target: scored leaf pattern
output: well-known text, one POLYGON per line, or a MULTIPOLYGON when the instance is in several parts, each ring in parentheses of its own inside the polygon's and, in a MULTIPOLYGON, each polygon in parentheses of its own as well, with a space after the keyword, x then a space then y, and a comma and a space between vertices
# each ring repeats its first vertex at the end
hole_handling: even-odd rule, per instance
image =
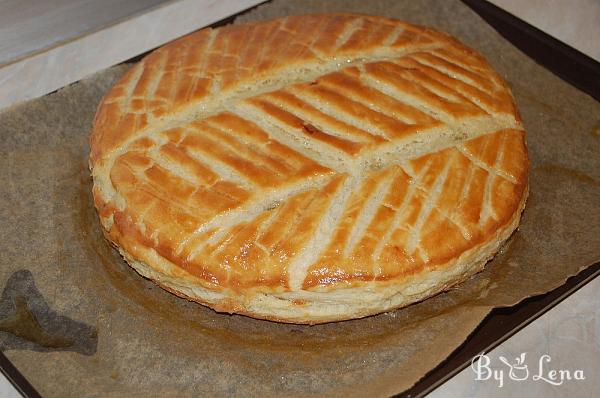
POLYGON ((104 99, 96 118, 91 157, 95 183, 106 177, 95 191, 96 202, 110 210, 100 212, 111 239, 132 253, 140 242, 185 271, 217 286, 241 287, 280 286, 284 289, 316 289, 320 286, 358 281, 387 280, 445 263, 482 242, 511 219, 524 194, 527 162, 523 133, 509 91, 483 59, 446 36, 394 21, 346 15, 324 19, 291 17, 273 22, 200 32, 157 51, 131 70, 104 99), (137 236, 136 244, 127 239, 127 234, 137 236))

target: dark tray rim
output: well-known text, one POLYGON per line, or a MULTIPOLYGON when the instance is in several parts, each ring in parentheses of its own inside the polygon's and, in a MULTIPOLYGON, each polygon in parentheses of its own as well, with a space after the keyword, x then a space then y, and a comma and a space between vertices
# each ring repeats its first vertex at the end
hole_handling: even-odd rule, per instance
POLYGON ((473 357, 479 354, 488 353, 583 287, 600 275, 600 261, 588 267, 568 279, 564 284, 553 290, 541 295, 530 297, 511 307, 494 308, 460 346, 456 349, 441 363, 435 368, 429 372, 411 388, 394 396, 399 398, 422 397, 434 390, 469 366, 473 357))

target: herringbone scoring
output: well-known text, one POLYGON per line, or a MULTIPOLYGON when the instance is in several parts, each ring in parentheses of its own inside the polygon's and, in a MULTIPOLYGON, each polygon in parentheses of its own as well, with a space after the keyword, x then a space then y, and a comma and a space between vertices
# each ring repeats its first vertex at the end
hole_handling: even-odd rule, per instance
MULTIPOLYGON (((276 21, 204 30, 159 49, 132 68, 105 97, 95 118, 90 161, 94 179, 94 195, 105 232, 138 271, 177 293, 224 310, 296 322, 314 322, 360 316, 397 306, 398 300, 382 297, 390 305, 374 305, 355 314, 317 316, 312 305, 323 300, 321 293, 365 287, 372 290, 446 266, 500 238, 522 210, 527 187, 527 158, 523 131, 509 90, 483 58, 442 33, 383 18, 351 15, 320 15, 284 18, 276 21), (293 301, 296 314, 262 308, 265 295, 293 301)), ((428 290, 430 295, 456 282, 455 276, 428 290)), ((352 305, 352 298, 339 295, 334 304, 352 305)), ((416 290, 402 305, 423 297, 416 290)), ((477 256, 478 265, 494 253, 477 256)))

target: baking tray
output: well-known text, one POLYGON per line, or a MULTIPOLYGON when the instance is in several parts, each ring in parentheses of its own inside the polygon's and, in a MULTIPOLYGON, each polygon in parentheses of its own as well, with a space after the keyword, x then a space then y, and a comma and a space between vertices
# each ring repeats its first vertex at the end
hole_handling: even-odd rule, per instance
MULTIPOLYGON (((443 362, 427 374, 412 388, 398 395, 400 397, 414 397, 423 396, 465 368, 473 356, 479 353, 489 351, 533 321, 600 274, 600 263, 596 263, 578 274, 570 278, 561 286, 545 294, 529 298, 512 307, 494 309, 474 331, 464 343, 459 347, 443 362)), ((574 86, 600 101, 600 63, 575 50, 486 1, 478 0, 461 0, 477 13, 509 41, 543 66, 574 86)), ((40 395, 0 351, 0 370, 24 397, 39 397, 40 395)), ((213 25, 218 26, 231 22, 235 15, 213 25)))

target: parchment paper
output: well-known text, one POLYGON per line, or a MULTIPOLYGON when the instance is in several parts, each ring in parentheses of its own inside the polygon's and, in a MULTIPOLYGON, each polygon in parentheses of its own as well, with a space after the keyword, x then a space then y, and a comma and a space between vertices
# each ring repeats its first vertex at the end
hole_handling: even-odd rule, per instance
POLYGON ((529 296, 542 293, 561 285, 567 278, 600 259, 600 104, 552 75, 510 45, 462 3, 454 1, 352 1, 272 1, 238 18, 244 21, 310 12, 345 11, 384 15, 438 28, 451 34, 483 53, 512 86, 526 127, 531 160, 530 196, 520 229, 485 271, 449 292, 395 312, 358 320, 310 327, 286 325, 221 314, 173 296, 137 275, 103 239, 91 201, 87 138, 96 107, 102 95, 129 66, 113 67, 46 97, 0 112, 0 212, 2 220, 0 235, 0 284, 5 287, 0 304, 0 349, 45 397, 87 396, 301 396, 322 395, 337 396, 392 395, 410 387, 460 345, 493 307, 512 305, 529 296))

